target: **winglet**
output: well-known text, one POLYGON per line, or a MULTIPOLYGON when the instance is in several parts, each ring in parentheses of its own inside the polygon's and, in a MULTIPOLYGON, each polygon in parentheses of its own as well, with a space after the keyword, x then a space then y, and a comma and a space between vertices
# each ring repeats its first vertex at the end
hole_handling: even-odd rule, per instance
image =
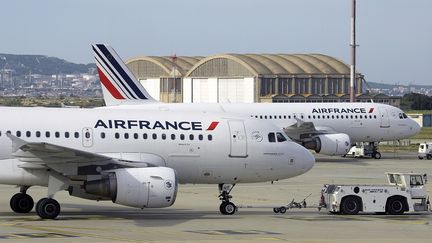
POLYGON ((158 102, 152 98, 127 67, 122 60, 119 55, 115 52, 113 48, 108 45, 102 44, 92 44, 92 49, 96 62, 97 68, 103 91, 104 99, 107 106, 141 104, 144 102, 158 102))

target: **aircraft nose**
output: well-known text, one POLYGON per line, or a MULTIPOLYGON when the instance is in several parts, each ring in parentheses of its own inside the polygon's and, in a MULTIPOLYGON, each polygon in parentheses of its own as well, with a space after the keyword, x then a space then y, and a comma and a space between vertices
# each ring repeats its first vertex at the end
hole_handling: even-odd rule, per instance
POLYGON ((304 173, 308 171, 314 166, 315 162, 315 158, 311 152, 309 150, 305 149, 304 148, 303 155, 300 159, 302 164, 302 168, 304 171, 304 173))
POLYGON ((311 152, 307 149, 300 145, 294 142, 292 142, 292 146, 295 147, 296 161, 298 164, 298 168, 300 169, 299 173, 301 174, 305 173, 311 169, 314 166, 315 162, 315 158, 311 152))
POLYGON ((421 127, 416 121, 412 120, 411 123, 412 123, 410 127, 411 132, 411 136, 413 136, 420 132, 421 128, 421 127))

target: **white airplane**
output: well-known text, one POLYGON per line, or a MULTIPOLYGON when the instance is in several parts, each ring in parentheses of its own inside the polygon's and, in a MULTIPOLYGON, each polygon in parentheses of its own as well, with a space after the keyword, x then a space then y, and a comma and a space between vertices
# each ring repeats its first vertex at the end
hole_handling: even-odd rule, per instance
POLYGON ((46 219, 56 218, 60 212, 60 205, 53 197, 57 191, 67 190, 71 196, 94 200, 111 200, 115 203, 138 208, 159 208, 171 206, 176 198, 178 183, 199 183, 219 185, 221 205, 220 210, 222 214, 234 214, 237 208, 231 201, 230 191, 235 184, 242 183, 273 181, 293 177, 304 173, 311 169, 315 160, 310 152, 287 137, 280 128, 268 121, 261 121, 245 117, 234 116, 227 113, 152 111, 147 111, 140 109, 114 109, 44 108, 18 108, 0 107, 0 184, 16 185, 20 186, 20 193, 15 194, 10 201, 11 210, 18 213, 29 213, 34 205, 33 198, 26 193, 30 186, 44 186, 48 188, 47 197, 39 200, 36 205, 35 210, 40 217, 46 219))
MULTIPOLYGON (((373 142, 399 140, 411 137, 420 131, 420 126, 400 109, 389 105, 373 103, 236 103, 207 103, 203 104, 179 103, 160 103, 152 98, 128 69, 119 56, 109 45, 98 44, 92 46, 98 68, 106 105, 111 109, 115 108, 128 109, 164 110, 179 111, 218 111, 246 115, 257 119, 270 120, 283 129, 290 138, 309 149, 313 149, 317 153, 328 155, 345 155, 355 142, 373 142)), ((373 156, 377 158, 382 157, 378 151, 374 151, 373 156)))

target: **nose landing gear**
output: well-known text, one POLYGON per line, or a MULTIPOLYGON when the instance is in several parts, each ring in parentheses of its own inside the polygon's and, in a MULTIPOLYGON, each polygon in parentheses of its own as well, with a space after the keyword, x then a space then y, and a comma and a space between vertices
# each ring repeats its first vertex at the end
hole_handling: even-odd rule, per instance
POLYGON ((237 208, 235 204, 229 201, 232 197, 233 196, 229 195, 232 189, 234 188, 235 184, 219 184, 219 191, 220 193, 219 198, 222 202, 219 208, 222 215, 233 215, 237 210, 237 208))

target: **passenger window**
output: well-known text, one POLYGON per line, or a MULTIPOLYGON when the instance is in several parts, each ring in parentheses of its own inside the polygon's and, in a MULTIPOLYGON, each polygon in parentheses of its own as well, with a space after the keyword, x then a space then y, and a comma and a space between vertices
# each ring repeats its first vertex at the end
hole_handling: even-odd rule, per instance
POLYGON ((161 134, 162 140, 166 140, 166 134, 162 134, 162 136, 161 134))
POLYGON ((192 134, 190 134, 189 137, 190 140, 194 140, 194 135, 192 134))
POLYGON ((134 139, 138 139, 139 137, 138 133, 134 133, 133 135, 134 139))
POLYGON ((128 133, 124 133, 124 137, 125 139, 129 139, 129 134, 128 133))
POLYGON ((147 133, 144 133, 143 135, 143 139, 147 139, 148 137, 147 133))
POLYGON ((50 136, 50 132, 46 131, 45 135, 48 139, 50 136))
POLYGON ((268 135, 268 139, 270 143, 272 143, 276 142, 275 134, 273 133, 269 133, 268 135))
POLYGON ((106 136, 104 132, 103 131, 100 135, 101 138, 104 139, 105 139, 106 136))
POLYGON ((75 132, 74 135, 75 138, 79 138, 79 132, 75 132))
POLYGON ((65 138, 69 138, 70 136, 69 132, 65 132, 65 135, 64 133, 65 138))
POLYGON ((156 140, 157 138, 157 134, 153 133, 152 135, 152 139, 156 140))
POLYGON ((199 140, 203 140, 203 135, 201 134, 199 134, 198 137, 199 140))
POLYGON ((213 139, 211 134, 208 135, 208 140, 211 141, 213 140, 211 139, 213 139))
POLYGON ((269 119, 272 119, 272 116, 270 114, 269 119))
POLYGON ((60 137, 60 133, 59 132, 55 132, 55 137, 58 138, 60 137))
POLYGON ((17 131, 16 134, 17 137, 21 137, 21 131, 17 131))
MULTIPOLYGON (((29 131, 26 132, 26 137, 31 137, 31 132, 29 131)), ((1 134, 0 133, 0 135, 1 135, 1 134)))
POLYGON ((119 133, 115 133, 115 138, 118 139, 119 139, 120 136, 119 133))
POLYGON ((278 143, 279 142, 284 142, 288 140, 283 136, 283 134, 279 132, 277 133, 276 134, 278 143))
POLYGON ((180 135, 180 140, 184 140, 185 139, 185 135, 183 134, 180 135))
POLYGON ((41 136, 41 132, 40 131, 36 131, 36 137, 40 138, 39 137, 41 136))
POLYGON ((171 134, 171 140, 175 140, 176 137, 175 134, 171 134))

